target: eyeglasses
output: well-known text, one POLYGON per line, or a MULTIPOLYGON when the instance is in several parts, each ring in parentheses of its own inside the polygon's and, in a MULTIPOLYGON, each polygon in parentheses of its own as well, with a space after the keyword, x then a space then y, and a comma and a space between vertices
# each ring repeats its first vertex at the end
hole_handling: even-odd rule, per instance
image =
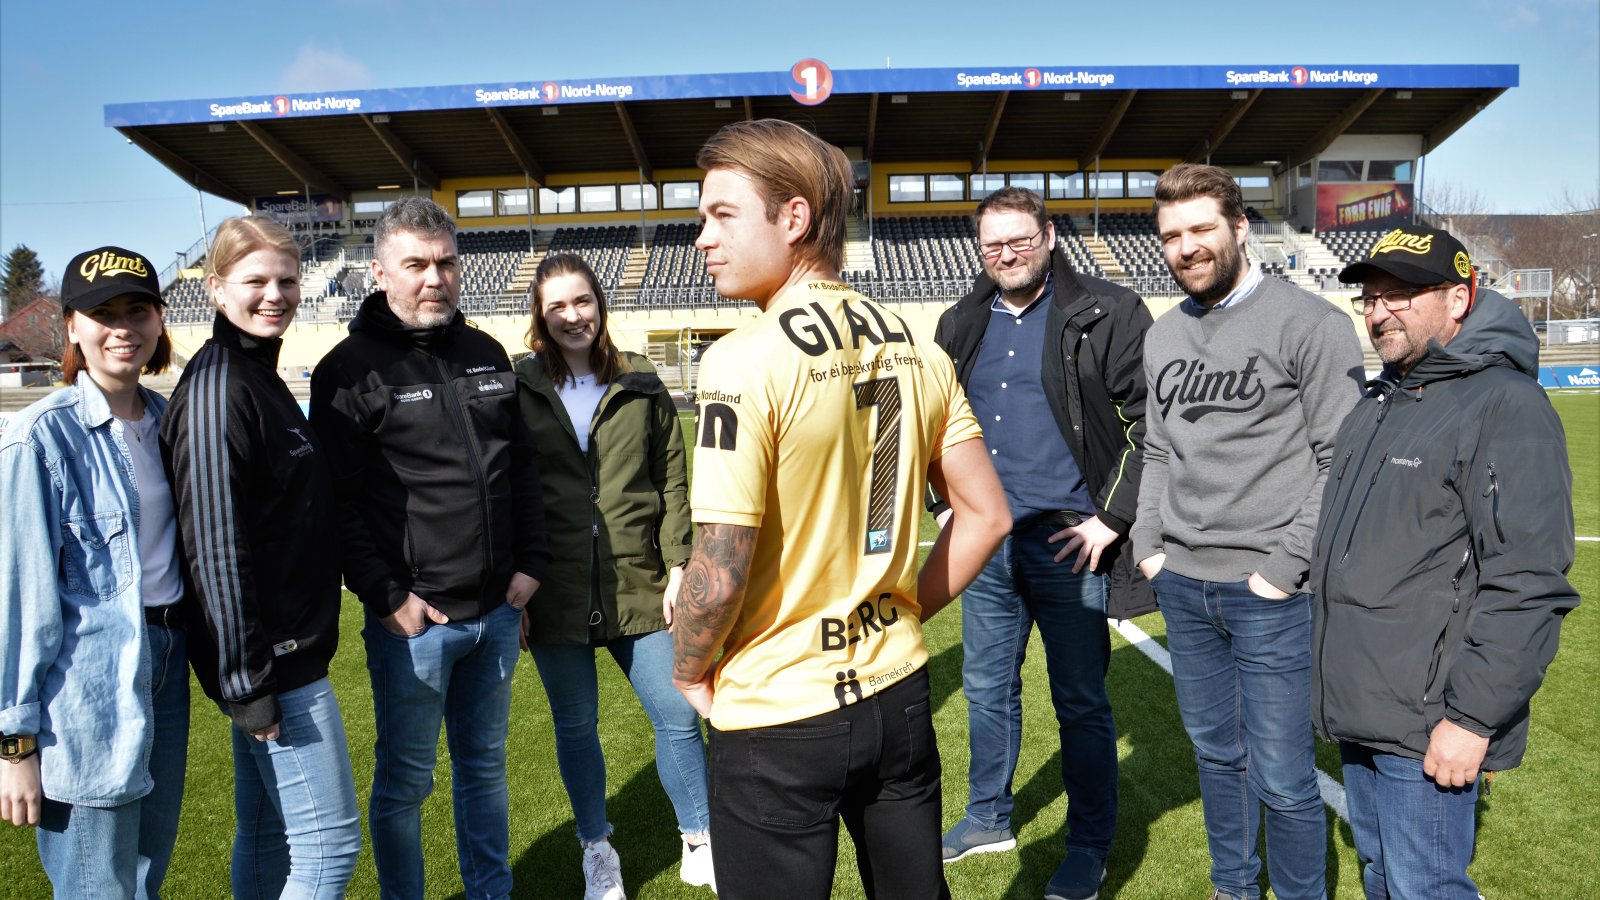
POLYGON ((1015 253, 1019 255, 1030 253, 1039 248, 1034 243, 1035 239, 1041 236, 1046 229, 1042 228, 1029 236, 1022 238, 1017 238, 1002 242, 981 244, 979 248, 982 256, 987 259, 994 259, 1001 256, 1004 249, 1008 247, 1015 253))
POLYGON ((1387 312, 1403 311, 1410 308, 1416 296, 1444 288, 1454 286, 1450 283, 1441 283, 1429 286, 1415 288, 1395 289, 1376 294, 1363 294, 1350 298, 1351 308, 1364 315, 1370 315, 1380 301, 1387 312))

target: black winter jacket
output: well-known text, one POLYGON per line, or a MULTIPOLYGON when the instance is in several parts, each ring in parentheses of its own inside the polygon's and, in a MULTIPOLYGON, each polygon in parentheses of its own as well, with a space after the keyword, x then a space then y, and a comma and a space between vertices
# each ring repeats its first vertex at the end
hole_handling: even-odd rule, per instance
POLYGON ((162 450, 173 494, 185 562, 184 574, 191 629, 187 647, 191 664, 206 695, 225 704, 238 729, 259 730, 281 721, 276 695, 324 678, 337 645, 340 592, 338 537, 325 450, 275 369, 281 341, 246 335, 218 313, 212 337, 187 364, 161 425, 162 450))
MULTIPOLYGON (((1100 570, 1109 575, 1108 617, 1128 618, 1156 610, 1154 593, 1133 562, 1127 533, 1136 515, 1140 478, 1143 465, 1145 382, 1143 359, 1144 335, 1154 320, 1136 292, 1074 271, 1063 253, 1052 251, 1053 305, 1048 314, 1042 381, 1054 418, 1087 483, 1100 520, 1121 536, 1102 557, 1100 570)), ((972 291, 940 316, 934 339, 952 358, 962 388, 968 387, 997 287, 986 273, 979 273, 972 291)), ((940 500, 931 505, 936 513, 945 506, 940 500)))
POLYGON ((1321 736, 1417 759, 1424 757, 1432 729, 1442 717, 1491 740, 1482 768, 1491 771, 1517 766, 1526 746, 1529 703, 1556 651, 1561 620, 1579 601, 1565 575, 1575 559, 1572 486, 1563 427, 1536 379, 1537 341, 1521 312, 1500 294, 1481 290, 1460 331, 1445 347, 1432 341, 1426 356, 1398 381, 1391 370, 1372 382, 1340 428, 1322 505, 1310 586, 1315 593, 1313 716, 1321 736))
POLYGON ((327 447, 340 507, 345 583, 376 615, 390 615, 414 592, 453 620, 477 618, 501 603, 514 570, 542 580, 549 560, 534 443, 519 414, 515 379, 505 349, 493 338, 469 326, 459 312, 444 326, 409 329, 391 311, 383 291, 365 299, 345 338, 320 361, 312 376, 311 421, 327 447))

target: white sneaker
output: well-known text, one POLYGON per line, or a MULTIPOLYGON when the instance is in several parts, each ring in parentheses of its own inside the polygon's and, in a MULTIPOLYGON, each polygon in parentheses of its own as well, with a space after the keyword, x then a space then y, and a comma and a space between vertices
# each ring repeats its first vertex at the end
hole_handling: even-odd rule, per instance
POLYGON ((691 844, 687 835, 683 836, 682 857, 680 867, 680 879, 686 884, 693 886, 708 886, 716 894, 715 876, 713 868, 711 844, 707 833, 701 843, 691 844))
POLYGON ((619 856, 606 838, 583 846, 583 868, 585 880, 585 900, 626 900, 623 884, 619 856))

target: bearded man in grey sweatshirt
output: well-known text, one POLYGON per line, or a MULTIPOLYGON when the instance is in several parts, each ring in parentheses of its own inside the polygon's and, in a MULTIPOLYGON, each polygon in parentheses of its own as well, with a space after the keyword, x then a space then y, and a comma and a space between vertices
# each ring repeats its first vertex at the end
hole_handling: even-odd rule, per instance
POLYGON ((1147 443, 1137 519, 1130 533, 1135 558, 1155 589, 1165 620, 1180 714, 1195 748, 1216 900, 1259 898, 1257 838, 1265 804, 1270 885, 1279 900, 1321 900, 1325 895, 1325 821, 1316 779, 1310 706, 1311 608, 1306 586, 1320 504, 1338 425, 1357 400, 1365 374, 1352 318, 1325 300, 1260 272, 1243 254, 1249 227, 1239 188, 1226 169, 1184 163, 1166 171, 1157 183, 1155 210, 1164 260, 1189 298, 1155 322, 1146 338, 1147 443))

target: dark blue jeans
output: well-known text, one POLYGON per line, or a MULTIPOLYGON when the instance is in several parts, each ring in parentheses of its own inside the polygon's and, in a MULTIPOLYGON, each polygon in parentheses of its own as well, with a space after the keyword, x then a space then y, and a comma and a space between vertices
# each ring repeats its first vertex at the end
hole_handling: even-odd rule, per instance
POLYGON ((1068 800, 1066 847, 1106 858, 1115 833, 1117 810, 1117 738, 1105 682, 1110 655, 1109 632, 1105 621, 1106 579, 1087 570, 1073 574, 1071 556, 1059 564, 1053 560, 1061 545, 1047 543, 1056 525, 1026 526, 1008 537, 961 598, 963 634, 963 689, 968 703, 970 756, 968 817, 986 829, 1009 827, 1014 801, 1013 782, 1022 740, 1022 669, 1032 628, 1037 625, 1042 640, 1051 695, 1059 726, 1062 778, 1068 800))
POLYGON ((1265 805, 1269 874, 1272 889, 1280 900, 1319 900, 1325 896, 1326 822, 1315 774, 1314 741, 1310 712, 1311 598, 1302 592, 1281 601, 1259 597, 1243 582, 1203 582, 1163 569, 1152 582, 1166 623, 1177 700, 1184 726, 1194 744, 1215 887, 1240 897, 1258 898, 1260 806, 1265 805))
POLYGON ((1477 782, 1462 788, 1442 788, 1423 774, 1421 760, 1380 753, 1358 745, 1340 743, 1351 828, 1359 858, 1363 864, 1363 879, 1367 900, 1411 900, 1416 897, 1434 900, 1477 900, 1477 886, 1465 873, 1474 851, 1477 782))
POLYGON ((781 725, 731 731, 710 730, 711 812, 715 850, 713 861, 719 895, 726 900, 826 900, 830 895, 838 848, 838 823, 842 818, 854 842, 858 867, 868 900, 927 900, 950 897, 943 875, 940 842, 941 770, 930 711, 929 683, 925 667, 888 688, 838 710, 781 725))
POLYGON ((450 752, 452 793, 458 861, 468 900, 500 900, 510 895, 509 824, 506 752, 513 671, 518 660, 521 611, 503 603, 478 618, 429 625, 425 631, 408 638, 390 633, 368 609, 363 634, 373 692, 376 727, 374 775, 368 817, 381 898, 410 898, 424 896, 421 805, 433 788, 439 731, 443 722, 450 752))

